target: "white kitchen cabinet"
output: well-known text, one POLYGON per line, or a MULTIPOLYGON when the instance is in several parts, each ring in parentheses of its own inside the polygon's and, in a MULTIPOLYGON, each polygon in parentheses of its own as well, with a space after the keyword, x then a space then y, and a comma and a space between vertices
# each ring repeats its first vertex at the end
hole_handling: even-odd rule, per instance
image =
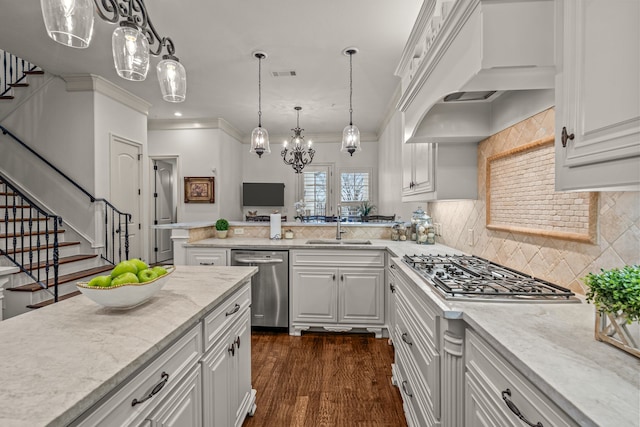
POLYGON ((640 26, 637 21, 640 14, 640 3, 636 0, 629 0, 612 2, 605 0, 582 1, 578 0, 556 1, 557 29, 556 123, 555 177, 557 190, 613 191, 626 190, 640 190, 640 77, 640 26))
POLYGON ((158 405, 154 412, 148 419, 150 427, 181 427, 188 426, 199 427, 203 425, 202 398, 202 382, 200 365, 197 365, 186 378, 183 379, 171 398, 158 405))
POLYGON ((217 266, 225 266, 229 265, 229 250, 225 249, 213 248, 188 247, 186 251, 187 255, 187 264, 190 265, 217 266))
POLYGON ((247 414, 252 414, 255 410, 255 391, 251 389, 250 287, 248 283, 222 306, 204 319, 205 329, 205 345, 207 349, 202 361, 203 369, 204 426, 241 426, 247 414))
POLYGON ((375 333, 377 337, 381 337, 385 319, 385 302, 384 269, 385 255, 384 251, 341 250, 296 250, 291 252, 292 261, 291 276, 291 334, 300 335, 303 330, 320 327, 330 331, 347 331, 357 328, 364 328, 375 333))
POLYGON ((456 199, 477 199, 477 143, 404 143, 403 148, 403 202, 409 202, 456 199))
POLYGON ((559 427, 568 426, 578 426, 579 424, 575 422, 516 369, 473 329, 467 328, 465 334, 465 427, 490 426, 507 426, 520 427, 528 421, 529 425, 538 425, 559 427))
POLYGON ((436 426, 440 425, 441 411, 440 401, 441 395, 440 331, 441 312, 424 293, 414 289, 416 285, 398 271, 394 276, 395 317, 390 334, 393 340, 395 353, 394 382, 401 390, 406 417, 410 425, 423 426, 423 425, 436 426))

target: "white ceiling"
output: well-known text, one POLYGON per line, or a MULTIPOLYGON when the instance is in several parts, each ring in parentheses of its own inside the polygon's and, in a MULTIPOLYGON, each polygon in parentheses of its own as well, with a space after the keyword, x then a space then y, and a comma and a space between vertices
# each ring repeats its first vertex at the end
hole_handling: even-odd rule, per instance
POLYGON ((195 0, 180 2, 173 0, 146 0, 146 7, 159 35, 172 37, 176 48, 176 55, 187 70, 187 100, 178 104, 163 102, 154 69, 160 58, 152 58, 150 71, 145 82, 129 82, 116 76, 111 55, 111 33, 115 27, 96 17, 93 41, 88 49, 76 49, 60 45, 47 37, 38 0, 4 1, 0 17, 0 48, 27 59, 53 74, 90 73, 102 76, 151 103, 149 119, 174 119, 174 112, 181 111, 183 119, 224 118, 246 136, 257 125, 258 93, 258 63, 251 53, 262 49, 269 57, 262 61, 262 123, 271 135, 288 135, 295 124, 295 105, 301 106, 300 126, 305 129, 304 135, 340 135, 349 118, 349 58, 341 53, 347 47, 356 46, 360 52, 353 57, 353 95, 354 123, 362 133, 377 133, 400 80, 393 74, 421 5, 422 0, 195 0), (297 77, 272 77, 271 72, 296 70, 297 77))

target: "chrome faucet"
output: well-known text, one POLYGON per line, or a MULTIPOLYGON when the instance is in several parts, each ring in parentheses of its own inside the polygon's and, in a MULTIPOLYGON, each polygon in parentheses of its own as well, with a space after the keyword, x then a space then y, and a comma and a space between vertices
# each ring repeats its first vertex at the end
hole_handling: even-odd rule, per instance
POLYGON ((341 240, 341 238, 342 234, 346 233, 346 231, 342 231, 341 228, 341 206, 339 203, 337 206, 337 214, 336 233, 336 240, 341 240))

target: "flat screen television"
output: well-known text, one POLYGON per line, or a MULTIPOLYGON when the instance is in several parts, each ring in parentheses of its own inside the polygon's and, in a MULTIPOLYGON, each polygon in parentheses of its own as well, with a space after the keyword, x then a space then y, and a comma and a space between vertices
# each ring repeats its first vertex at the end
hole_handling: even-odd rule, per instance
POLYGON ((284 183, 243 183, 243 195, 242 193, 243 206, 284 206, 284 183))

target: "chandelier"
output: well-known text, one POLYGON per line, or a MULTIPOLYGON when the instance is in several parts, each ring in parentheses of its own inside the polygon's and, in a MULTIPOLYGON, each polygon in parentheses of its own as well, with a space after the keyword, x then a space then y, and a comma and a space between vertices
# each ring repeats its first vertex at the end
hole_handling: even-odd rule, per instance
POLYGON ((360 133, 358 128, 353 125, 352 114, 353 116, 352 101, 353 84, 352 71, 352 56, 357 53, 359 49, 351 47, 343 50, 343 54, 349 56, 350 71, 349 78, 350 89, 349 96, 349 110, 350 120, 349 125, 346 126, 343 131, 343 135, 341 151, 344 152, 348 152, 352 156, 355 151, 361 151, 360 140, 360 133))
POLYGON ((293 108, 296 110, 297 118, 297 123, 296 128, 291 129, 294 133, 291 139, 292 146, 289 150, 288 143, 285 141, 283 149, 281 153, 284 163, 292 166, 296 173, 300 173, 304 167, 312 162, 315 152, 315 151, 311 146, 311 140, 304 147, 304 137, 300 134, 304 129, 299 128, 299 116, 301 108, 303 107, 297 106, 293 108))
POLYGON ((145 81, 149 67, 149 55, 159 56, 166 47, 166 53, 156 67, 157 75, 164 100, 170 102, 183 102, 186 96, 186 70, 175 55, 175 47, 170 37, 160 37, 149 17, 143 0, 41 0, 41 8, 46 29, 50 39, 67 46, 77 48, 88 48, 93 34, 94 8, 101 19, 114 24, 119 23, 112 36, 112 53, 116 70, 120 77, 133 81, 145 81))
POLYGON ((261 110, 261 61, 267 57, 267 53, 256 51, 252 55, 258 59, 258 126, 252 131, 250 152, 255 152, 260 159, 263 154, 269 154, 271 153, 268 133, 266 129, 262 127, 261 118, 262 113, 261 110))

